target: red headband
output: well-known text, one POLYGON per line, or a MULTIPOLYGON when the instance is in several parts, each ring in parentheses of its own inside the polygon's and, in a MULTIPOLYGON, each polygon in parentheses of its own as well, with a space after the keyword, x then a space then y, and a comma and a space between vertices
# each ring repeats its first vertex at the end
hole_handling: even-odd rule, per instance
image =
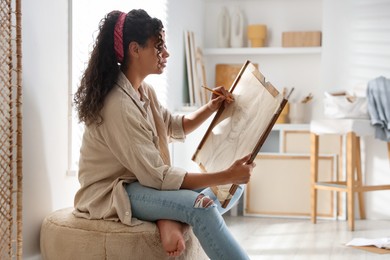
POLYGON ((126 13, 121 13, 116 23, 114 31, 114 47, 117 60, 120 64, 123 60, 124 55, 123 42, 123 32, 124 22, 126 17, 126 13))

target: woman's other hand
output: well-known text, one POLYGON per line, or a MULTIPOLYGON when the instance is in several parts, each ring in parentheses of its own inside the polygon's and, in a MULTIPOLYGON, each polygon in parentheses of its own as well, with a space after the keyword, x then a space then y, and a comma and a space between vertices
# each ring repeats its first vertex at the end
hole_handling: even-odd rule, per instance
POLYGON ((229 177, 231 181, 231 183, 236 184, 245 184, 249 182, 253 168, 257 165, 253 162, 247 165, 247 161, 251 158, 251 154, 249 154, 242 158, 235 161, 226 171, 226 173, 229 177))

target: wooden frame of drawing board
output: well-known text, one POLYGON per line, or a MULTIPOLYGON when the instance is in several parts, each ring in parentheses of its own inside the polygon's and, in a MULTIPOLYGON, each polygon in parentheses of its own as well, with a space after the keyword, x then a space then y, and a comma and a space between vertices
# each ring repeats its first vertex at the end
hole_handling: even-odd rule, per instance
MULTIPOLYGON (((283 96, 270 82, 266 81, 264 76, 248 59, 244 64, 229 90, 234 97, 235 101, 229 105, 220 107, 206 132, 192 158, 204 173, 224 170, 231 166, 235 161, 249 154, 252 154, 247 163, 252 163, 264 143, 277 119, 287 102, 283 96)), ((226 208, 239 185, 235 184, 211 187, 223 207, 226 208)))

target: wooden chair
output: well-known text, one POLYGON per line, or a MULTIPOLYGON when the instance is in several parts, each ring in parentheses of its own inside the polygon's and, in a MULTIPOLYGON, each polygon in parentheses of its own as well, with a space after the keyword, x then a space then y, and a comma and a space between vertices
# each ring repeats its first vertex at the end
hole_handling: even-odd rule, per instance
MULTIPOLYGON (((390 190, 390 185, 375 185, 367 186, 363 184, 362 177, 361 161, 360 138, 362 136, 374 135, 374 128, 370 125, 369 120, 345 119, 337 119, 333 120, 315 120, 310 123, 311 139, 311 221, 316 224, 317 212, 317 190, 325 190, 342 192, 346 192, 347 196, 347 216, 349 229, 353 231, 355 227, 354 225, 355 215, 355 195, 357 192, 358 198, 360 218, 365 220, 365 210, 363 193, 369 191, 386 190, 390 190), (346 172, 346 180, 342 181, 322 182, 318 180, 319 134, 338 134, 346 136, 345 155, 345 164, 343 168, 346 172)), ((390 157, 390 145, 388 142, 389 155, 390 157)))

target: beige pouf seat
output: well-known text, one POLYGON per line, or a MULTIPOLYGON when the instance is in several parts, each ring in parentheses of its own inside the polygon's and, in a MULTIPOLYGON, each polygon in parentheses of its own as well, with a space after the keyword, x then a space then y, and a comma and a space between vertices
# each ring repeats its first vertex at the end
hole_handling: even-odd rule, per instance
MULTIPOLYGON (((156 225, 151 222, 144 222, 144 224, 132 227, 116 222, 100 220, 89 220, 75 217, 72 213, 73 208, 66 208, 54 212, 45 217, 41 227, 41 231, 40 244, 42 259, 47 260, 98 260, 102 259, 113 260, 141 259, 150 260, 173 259, 167 257, 162 247, 159 236, 159 232, 156 225)), ((208 259, 191 229, 186 235, 186 251, 180 256, 175 259, 191 259, 195 260, 208 259)))

